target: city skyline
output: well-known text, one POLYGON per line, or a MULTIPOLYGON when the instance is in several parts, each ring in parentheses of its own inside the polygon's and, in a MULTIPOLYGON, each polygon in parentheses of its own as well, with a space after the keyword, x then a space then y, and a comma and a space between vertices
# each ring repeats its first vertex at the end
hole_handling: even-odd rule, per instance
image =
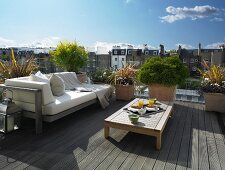
POLYGON ((225 19, 225 3, 218 0, 212 1, 208 0, 202 1, 184 1, 166 0, 162 2, 153 0, 111 0, 107 1, 101 0, 88 2, 88 0, 64 0, 34 1, 22 0, 18 1, 14 0, 9 1, 3 0, 1 1, 0 22, 1 20, 0 47, 16 46, 43 47, 54 46, 60 41, 66 40, 73 41, 77 41, 82 45, 86 47, 93 47, 100 46, 108 48, 114 44, 131 44, 139 48, 143 44, 147 44, 151 48, 158 48, 159 44, 164 44, 166 49, 176 49, 179 44, 184 48, 198 48, 198 43, 202 43, 202 48, 218 48, 218 45, 225 43, 225 36, 222 29, 225 28, 224 17, 225 19))

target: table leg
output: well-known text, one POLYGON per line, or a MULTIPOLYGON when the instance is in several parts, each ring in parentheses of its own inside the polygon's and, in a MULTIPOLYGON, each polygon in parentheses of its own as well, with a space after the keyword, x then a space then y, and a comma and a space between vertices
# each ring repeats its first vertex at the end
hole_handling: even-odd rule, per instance
POLYGON ((104 134, 105 138, 108 138, 109 136, 109 132, 110 130, 108 126, 105 126, 104 129, 104 134))
POLYGON ((156 149, 159 150, 160 150, 161 146, 161 133, 159 133, 156 137, 156 149))

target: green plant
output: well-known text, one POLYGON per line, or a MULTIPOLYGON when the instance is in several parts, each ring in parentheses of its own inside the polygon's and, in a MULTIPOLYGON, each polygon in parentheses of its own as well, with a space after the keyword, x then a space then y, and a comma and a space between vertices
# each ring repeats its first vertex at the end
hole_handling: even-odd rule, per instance
POLYGON ((204 60, 202 64, 203 66, 203 70, 199 70, 200 74, 202 77, 201 87, 200 90, 201 92, 212 93, 225 93, 225 68, 220 66, 213 65, 210 67, 204 60))
POLYGON ((190 80, 186 79, 186 80, 178 85, 178 88, 181 89, 195 90, 199 90, 201 83, 201 81, 199 80, 190 80))
POLYGON ((127 65, 122 68, 117 70, 118 71, 113 72, 111 76, 110 75, 109 80, 111 83, 112 84, 116 85, 117 84, 128 85, 132 85, 138 83, 137 75, 137 71, 138 70, 134 69, 134 65, 127 65))
POLYGON ((17 62, 15 56, 14 57, 14 52, 11 48, 11 54, 10 61, 0 61, 0 72, 1 76, 0 81, 3 81, 3 83, 5 79, 20 77, 28 76, 34 72, 38 67, 34 62, 34 58, 32 57, 28 59, 28 60, 21 64, 17 62))
POLYGON ((96 71, 90 74, 90 77, 93 82, 98 82, 107 83, 109 78, 112 74, 112 69, 106 69, 108 68, 103 69, 101 68, 97 68, 96 71))
POLYGON ((60 42, 54 51, 50 52, 51 58, 51 59, 56 65, 57 66, 68 71, 71 71, 78 72, 80 68, 86 65, 88 61, 88 54, 84 48, 84 47, 79 46, 75 41, 74 43, 68 42, 60 42))
POLYGON ((141 68, 138 74, 138 77, 141 82, 148 85, 155 84, 162 84, 166 86, 171 86, 179 84, 185 81, 185 80, 189 75, 188 69, 186 68, 177 56, 172 56, 170 57, 165 58, 155 57, 151 58, 146 61, 141 68))

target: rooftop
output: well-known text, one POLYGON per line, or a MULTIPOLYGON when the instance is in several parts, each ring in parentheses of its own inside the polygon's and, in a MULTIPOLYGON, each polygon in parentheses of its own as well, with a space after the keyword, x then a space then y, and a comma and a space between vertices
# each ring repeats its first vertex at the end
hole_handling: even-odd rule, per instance
POLYGON ((149 136, 137 134, 116 129, 112 129, 111 134, 111 138, 105 139, 103 133, 103 123, 105 118, 112 114, 128 102, 117 101, 113 98, 110 105, 107 109, 102 110, 99 105, 93 105, 52 123, 44 123, 44 134, 37 136, 34 133, 34 126, 33 122, 24 120, 24 125, 22 129, 6 135, 1 134, 0 143, 0 169, 72 169, 144 169, 197 169, 201 167, 203 169, 221 169, 225 167, 225 149, 224 136, 219 125, 218 119, 216 114, 212 112, 205 112, 202 104, 186 102, 176 102, 174 109, 173 115, 169 120, 164 131, 162 141, 162 147, 160 151, 155 150, 155 138, 149 136))

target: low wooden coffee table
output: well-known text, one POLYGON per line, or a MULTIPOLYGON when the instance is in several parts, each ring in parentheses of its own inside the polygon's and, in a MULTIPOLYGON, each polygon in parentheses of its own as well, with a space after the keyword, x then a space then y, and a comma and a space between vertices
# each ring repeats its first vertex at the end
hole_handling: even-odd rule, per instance
MULTIPOLYGON (((127 108, 134 104, 138 102, 141 98, 136 98, 128 104, 104 120, 104 132, 105 138, 108 138, 109 134, 110 128, 115 128, 125 130, 132 132, 154 136, 156 137, 156 149, 160 150, 161 146, 161 137, 166 124, 172 112, 173 104, 171 103, 160 102, 160 107, 163 108, 163 111, 157 113, 144 116, 141 116, 136 124, 131 123, 128 116, 130 113, 126 110, 123 108, 127 108)), ((140 100, 145 100, 146 99, 142 99, 140 100)), ((147 99, 145 102, 147 103, 147 99)))

